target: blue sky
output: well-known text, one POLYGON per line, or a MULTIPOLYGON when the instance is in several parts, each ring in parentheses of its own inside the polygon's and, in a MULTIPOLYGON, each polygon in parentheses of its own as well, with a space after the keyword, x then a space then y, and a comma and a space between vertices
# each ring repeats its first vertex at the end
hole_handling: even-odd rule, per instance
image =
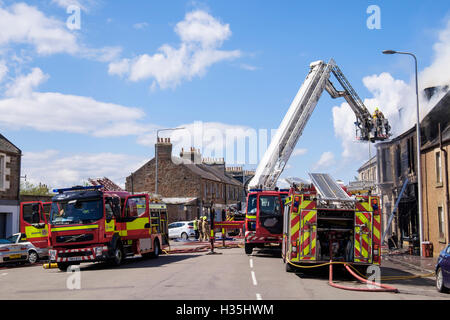
MULTIPOLYGON (((448 1, 282 1, 148 1, 54 0, 17 2, 2 0, 0 6, 0 25, 3 34, 0 38, 0 112, 0 132, 16 144, 24 153, 22 173, 34 182, 43 182, 55 187, 63 187, 92 177, 105 175, 122 184, 126 175, 153 156, 154 128, 189 126, 199 120, 207 127, 224 131, 228 128, 276 129, 305 77, 312 61, 334 58, 362 99, 367 99, 369 109, 376 105, 394 116, 398 107, 410 108, 408 97, 413 73, 412 62, 408 57, 381 55, 383 49, 409 50, 416 53, 420 62, 419 69, 432 68, 424 76, 429 84, 446 84, 447 78, 434 79, 433 72, 447 57, 450 6, 448 1), (71 3, 81 8, 80 30, 71 30, 65 25, 69 15, 66 10, 71 3), (365 10, 374 3, 381 9, 381 29, 369 29, 366 23, 370 15, 365 10), (166 57, 162 64, 156 59, 158 54, 166 57)), ((316 171, 328 172, 348 183, 356 174, 356 169, 369 157, 369 146, 359 144, 348 147, 350 139, 348 124, 355 120, 341 100, 333 100, 324 92, 297 146, 297 154, 291 158, 283 176, 307 177, 307 172, 316 171), (340 119, 346 113, 345 122, 340 119)), ((399 118, 398 133, 412 124, 399 118)), ((255 168, 256 164, 250 163, 246 168, 255 168)))

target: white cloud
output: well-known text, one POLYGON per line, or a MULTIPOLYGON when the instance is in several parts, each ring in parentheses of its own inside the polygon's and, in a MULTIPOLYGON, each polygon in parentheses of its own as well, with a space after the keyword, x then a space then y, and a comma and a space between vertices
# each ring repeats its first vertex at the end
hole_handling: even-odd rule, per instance
POLYGON ((123 154, 107 153, 85 154, 62 154, 55 150, 45 150, 41 152, 24 152, 22 166, 22 172, 27 175, 27 180, 34 184, 43 183, 54 188, 69 187, 81 184, 89 178, 94 178, 106 176, 121 186, 124 187, 125 177, 149 160, 142 157, 123 154))
POLYGON ((0 46, 4 46, 12 43, 29 44, 33 44, 38 54, 45 55, 64 52, 74 54, 79 50, 75 34, 69 32, 64 23, 56 19, 47 17, 35 7, 22 3, 16 3, 7 8, 0 7, 0 30, 3 30, 0 34, 0 46))
MULTIPOLYGON (((0 2, 0 44, 0 49, 16 44, 27 44, 33 46, 38 55, 44 56, 61 53, 66 53, 75 56, 105 62, 109 62, 117 59, 121 52, 121 47, 90 48, 81 43, 77 38, 77 34, 69 30, 66 26, 65 21, 61 21, 52 17, 48 17, 36 8, 25 3, 17 3, 5 8, 0 2)), ((65 6, 66 3, 73 3, 79 1, 74 1, 58 0, 57 3, 65 6)))
POLYGON ((7 86, 6 97, 0 101, 0 124, 15 128, 26 127, 41 131, 56 131, 87 134, 100 137, 135 135, 143 134, 152 129, 152 125, 140 122, 146 115, 140 108, 128 107, 111 103, 100 102, 90 97, 79 96, 50 92, 36 92, 32 90, 49 77, 36 67, 29 75, 21 76, 7 86))
POLYGON ((261 68, 252 65, 246 64, 242 64, 241 63, 240 68, 248 71, 255 71, 260 69, 261 68))
POLYGON ((4 60, 0 60, 0 83, 2 82, 8 72, 8 67, 6 66, 6 62, 4 60))
POLYGON ((312 170, 320 170, 327 169, 334 165, 336 163, 334 155, 332 152, 324 152, 321 156, 318 162, 314 165, 312 170))
POLYGON ((142 23, 137 23, 133 25, 133 29, 134 28, 138 30, 144 29, 148 27, 149 25, 149 24, 145 22, 140 22, 142 23))
POLYGON ((224 24, 204 11, 198 10, 186 14, 185 19, 177 24, 174 31, 179 35, 181 42, 178 48, 172 46, 167 44, 162 45, 155 54, 151 55, 147 54, 143 54, 131 59, 124 59, 112 62, 109 66, 108 74, 122 76, 127 75, 129 80, 136 82, 148 79, 154 79, 151 88, 154 89, 158 86, 163 89, 176 87, 182 80, 190 80, 194 77, 204 75, 210 66, 221 61, 233 59, 239 57, 241 54, 239 50, 228 51, 220 50, 219 49, 223 42, 231 36, 231 32, 228 24, 224 24))
POLYGON ((87 12, 95 5, 96 5, 98 1, 96 0, 52 0, 52 4, 53 3, 60 7, 65 9, 72 5, 78 6, 79 7, 83 10, 87 12))
POLYGON ((292 155, 293 156, 300 156, 306 154, 308 150, 304 148, 297 148, 293 150, 292 155))

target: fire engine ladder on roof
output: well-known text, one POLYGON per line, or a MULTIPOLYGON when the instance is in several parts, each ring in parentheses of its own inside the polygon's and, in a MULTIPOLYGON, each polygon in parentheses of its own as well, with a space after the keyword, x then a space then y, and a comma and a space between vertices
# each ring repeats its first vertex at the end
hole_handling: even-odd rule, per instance
POLYGON ((276 185, 278 178, 283 171, 286 164, 290 157, 292 152, 322 93, 327 83, 331 70, 331 66, 321 61, 317 61, 310 64, 310 71, 291 104, 291 105, 256 170, 255 175, 249 184, 249 189, 260 188, 273 189, 276 185))
POLYGON ((323 200, 354 201, 342 188, 329 174, 319 173, 309 173, 312 183, 323 200))
MULTIPOLYGON (((344 97, 354 112, 357 118, 356 124, 359 130, 359 138, 363 141, 374 141, 374 127, 370 113, 357 94, 336 64, 334 60, 330 59, 328 63, 321 61, 314 62, 310 64, 310 71, 291 104, 284 118, 256 170, 255 175, 248 185, 248 189, 260 188, 271 189, 275 188, 276 183, 292 153, 324 89, 330 94, 332 98, 344 97), (331 72, 333 73, 345 91, 338 91, 329 80, 331 72)), ((385 135, 376 139, 381 140, 387 139, 389 135, 389 126, 386 118, 382 124, 385 129, 385 135)))

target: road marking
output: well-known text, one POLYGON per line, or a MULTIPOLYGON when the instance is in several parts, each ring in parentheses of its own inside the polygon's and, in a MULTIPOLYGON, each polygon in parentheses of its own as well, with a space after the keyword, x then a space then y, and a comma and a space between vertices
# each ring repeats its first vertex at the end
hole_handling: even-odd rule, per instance
POLYGON ((249 260, 250 264, 250 268, 253 268, 253 260, 251 259, 249 260))
POLYGON ((251 271, 252 278, 253 284, 254 285, 255 285, 256 287, 257 283, 254 271, 251 271))
POLYGON ((5 276, 9 273, 3 273, 0 275, 5 276))
POLYGON ((257 300, 262 300, 262 298, 261 294, 257 293, 256 296, 257 300))

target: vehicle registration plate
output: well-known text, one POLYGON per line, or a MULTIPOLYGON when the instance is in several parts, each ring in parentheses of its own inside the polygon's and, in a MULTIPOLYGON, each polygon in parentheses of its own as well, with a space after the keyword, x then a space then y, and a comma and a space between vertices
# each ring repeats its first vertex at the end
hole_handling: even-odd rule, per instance
POLYGON ((82 259, 82 257, 70 257, 69 256, 68 261, 81 261, 82 259))
POLYGON ((12 254, 14 255, 10 255, 10 259, 20 259, 22 255, 20 254, 12 254))

